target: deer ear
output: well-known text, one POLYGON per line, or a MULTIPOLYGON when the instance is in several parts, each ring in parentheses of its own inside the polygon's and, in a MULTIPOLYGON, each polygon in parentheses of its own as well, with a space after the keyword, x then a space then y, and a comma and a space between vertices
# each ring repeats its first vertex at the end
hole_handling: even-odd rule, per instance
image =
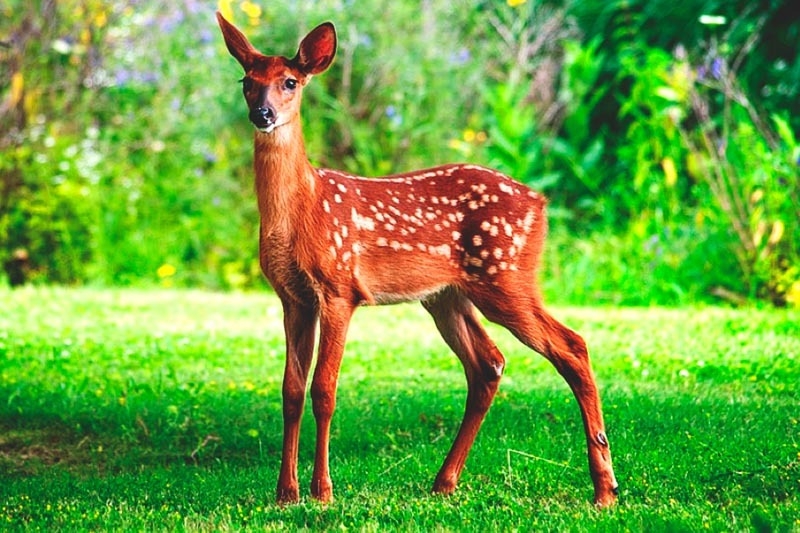
POLYGON ((241 65, 247 72, 252 66, 255 57, 261 54, 252 46, 243 33, 225 19, 220 12, 216 12, 216 17, 224 38, 226 46, 230 53, 241 65))
POLYGON ((325 22, 314 29, 302 40, 297 53, 293 61, 306 75, 313 75, 318 74, 326 70, 332 62, 336 52, 337 42, 336 33, 333 24, 329 22, 325 22))

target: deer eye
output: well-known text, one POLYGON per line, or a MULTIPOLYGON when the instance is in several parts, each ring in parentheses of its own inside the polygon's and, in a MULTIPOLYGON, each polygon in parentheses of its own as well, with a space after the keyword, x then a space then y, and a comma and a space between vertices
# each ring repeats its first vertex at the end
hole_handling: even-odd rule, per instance
POLYGON ((287 78, 284 82, 284 88, 291 91, 296 89, 298 82, 296 79, 292 78, 287 78))
POLYGON ((245 77, 240 80, 241 84, 242 82, 243 90, 245 93, 250 91, 252 89, 253 85, 253 81, 250 77, 245 77))

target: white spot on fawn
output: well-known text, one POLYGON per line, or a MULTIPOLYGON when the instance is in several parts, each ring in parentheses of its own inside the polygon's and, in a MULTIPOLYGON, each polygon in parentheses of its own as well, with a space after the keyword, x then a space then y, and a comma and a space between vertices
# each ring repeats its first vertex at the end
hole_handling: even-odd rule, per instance
POLYGON ((440 255, 449 258, 451 254, 451 250, 449 244, 442 244, 438 246, 428 246, 428 252, 434 255, 440 255))
POLYGON ((323 209, 325 213, 330 213, 330 206, 329 202, 325 199, 324 201, 323 199, 323 209))
POLYGON ((483 243, 482 238, 481 236, 477 234, 473 236, 472 241, 473 245, 476 247, 480 247, 483 243))
POLYGON ((357 231, 360 230, 374 231, 375 227, 374 221, 372 218, 360 215, 355 209, 356 208, 351 208, 351 219, 354 224, 357 231))
POLYGON ((514 193, 514 188, 510 185, 506 183, 500 181, 499 186, 500 191, 505 193, 511 195, 514 193))

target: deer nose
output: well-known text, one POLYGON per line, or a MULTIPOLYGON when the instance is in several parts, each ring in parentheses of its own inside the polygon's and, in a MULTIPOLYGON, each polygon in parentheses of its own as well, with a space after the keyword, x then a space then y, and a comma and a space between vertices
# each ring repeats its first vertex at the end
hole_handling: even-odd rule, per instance
POLYGON ((267 128, 275 123, 276 119, 276 111, 271 105, 267 104, 264 106, 260 106, 252 109, 249 115, 249 118, 254 125, 258 128, 267 128))

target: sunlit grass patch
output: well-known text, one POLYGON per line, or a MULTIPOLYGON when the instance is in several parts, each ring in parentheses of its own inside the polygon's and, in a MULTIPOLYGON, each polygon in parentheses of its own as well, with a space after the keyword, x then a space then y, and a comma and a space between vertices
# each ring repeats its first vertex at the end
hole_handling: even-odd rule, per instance
POLYGON ((343 366, 331 445, 331 464, 336 501, 325 507, 307 497, 313 456, 313 418, 307 408, 300 448, 301 505, 281 508, 273 504, 282 433, 280 394, 284 347, 279 304, 272 294, 225 294, 185 291, 118 291, 27 289, 0 293, 0 410, 0 524, 4 527, 115 529, 294 529, 597 530, 747 530, 752 528, 797 529, 800 512, 800 427, 797 415, 800 344, 800 317, 796 311, 706 308, 664 309, 556 308, 553 313, 586 337, 600 388, 622 498, 615 510, 594 510, 578 407, 565 383, 548 363, 494 325, 489 329, 508 359, 507 373, 466 466, 460 489, 452 498, 433 497, 428 490, 460 423, 466 389, 462 368, 438 336, 426 312, 418 305, 358 310, 354 319, 343 366))

